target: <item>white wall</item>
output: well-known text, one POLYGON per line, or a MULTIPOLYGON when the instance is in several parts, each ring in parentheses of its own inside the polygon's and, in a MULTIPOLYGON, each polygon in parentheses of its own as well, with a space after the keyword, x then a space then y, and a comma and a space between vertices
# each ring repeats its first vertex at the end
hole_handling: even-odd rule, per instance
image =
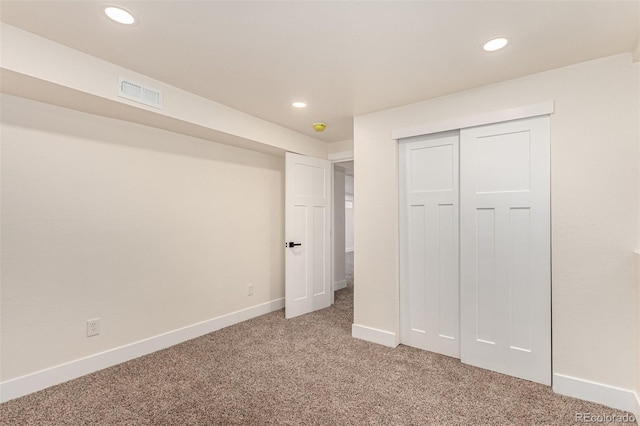
POLYGON ((2 94, 1 161, 2 286, 1 291, 1 382, 183 327, 284 296, 284 262, 282 246, 284 227, 284 159, 126 122, 100 117, 2 94), (85 320, 100 316, 102 329, 101 335, 87 339, 85 320), (247 283, 254 283, 254 296, 246 296, 247 283))
POLYGON ((390 139, 391 130, 555 100, 555 113, 551 118, 552 172, 551 181, 552 203, 553 368, 555 373, 629 390, 638 388, 638 283, 635 279, 633 250, 638 247, 639 225, 639 82, 639 63, 632 63, 630 54, 623 54, 559 69, 356 118, 354 144, 356 186, 358 190, 355 237, 358 254, 354 262, 359 285, 355 289, 355 324, 394 334, 397 341, 399 327, 398 210, 397 143, 390 139))
POLYGON ((345 245, 345 211, 344 207, 345 199, 345 173, 334 168, 333 203, 334 214, 333 227, 333 232, 334 248, 333 252, 334 262, 334 288, 338 289, 346 287, 345 245))

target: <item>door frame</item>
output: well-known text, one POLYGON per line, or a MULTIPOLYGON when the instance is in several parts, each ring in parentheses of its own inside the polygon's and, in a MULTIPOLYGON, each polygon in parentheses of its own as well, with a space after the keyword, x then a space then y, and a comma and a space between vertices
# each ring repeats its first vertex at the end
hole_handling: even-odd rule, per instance
MULTIPOLYGON (((331 233, 330 237, 331 251, 331 264, 330 268, 331 278, 331 304, 333 305, 335 301, 335 249, 335 203, 331 202, 331 233)), ((333 190, 334 184, 335 163, 350 161, 354 161, 354 153, 352 149, 351 151, 344 151, 335 153, 331 153, 327 156, 331 164, 331 186, 333 190)))
MULTIPOLYGON (((335 302, 335 252, 334 248, 335 240, 335 235, 334 231, 335 227, 335 203, 331 202, 330 215, 330 277, 331 275, 330 284, 330 291, 331 295, 330 303, 332 306, 335 302)), ((333 190, 334 182, 335 163, 350 161, 354 161, 354 154, 353 149, 349 151, 345 151, 329 154, 327 159, 331 164, 330 186, 333 190)))

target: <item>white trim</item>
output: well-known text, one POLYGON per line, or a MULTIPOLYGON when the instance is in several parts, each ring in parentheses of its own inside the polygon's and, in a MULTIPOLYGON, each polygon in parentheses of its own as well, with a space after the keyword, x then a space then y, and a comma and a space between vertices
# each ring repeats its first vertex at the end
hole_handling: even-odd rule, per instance
POLYGON ((335 216, 336 212, 334 200, 335 192, 335 165, 332 163, 330 167, 331 169, 330 177, 331 193, 332 200, 331 201, 330 242, 331 249, 330 250, 330 276, 332 277, 331 282, 331 298, 330 303, 332 306, 335 302, 335 292, 340 288, 337 288, 337 284, 335 281, 335 226, 336 218, 335 216))
POLYGON ((347 281, 345 280, 340 280, 342 281, 335 282, 334 285, 334 291, 340 290, 341 289, 346 288, 347 284, 347 281))
POLYGON ((329 153, 328 155, 328 159, 332 162, 337 162, 353 160, 354 158, 354 153, 351 149, 351 151, 344 151, 333 153, 329 153))
POLYGON ((352 324, 352 337, 363 340, 394 348, 399 345, 397 334, 390 332, 369 327, 357 324, 352 324))
POLYGON ((120 363, 125 362, 224 328, 283 308, 285 299, 280 298, 191 325, 152 337, 59 365, 6 381, 0 383, 0 402, 5 402, 94 372, 120 363))
POLYGON ((396 129, 392 130, 392 138, 393 140, 448 131, 489 124, 543 115, 552 114, 554 111, 554 101, 549 101, 543 103, 490 112, 472 116, 461 117, 446 121, 430 123, 412 127, 396 129))
POLYGON ((345 248, 345 253, 346 253, 354 252, 354 247, 349 247, 351 248, 345 248))
POLYGON ((640 417, 640 401, 634 391, 611 386, 591 381, 558 374, 553 374, 553 391, 559 394, 601 404, 609 407, 634 413, 635 417, 640 417))
MULTIPOLYGON (((640 423, 640 381, 636 384, 636 388, 635 397, 636 407, 634 413, 639 425, 640 423)), ((640 249, 634 251, 636 263, 636 280, 638 287, 638 291, 640 291, 640 249)), ((640 52, 640 43, 639 41, 638 51, 640 52)), ((638 380, 640 380, 640 375, 638 375, 638 380)), ((640 346, 638 346, 638 350, 640 351, 640 346)), ((640 342, 637 343, 640 345, 640 342)))

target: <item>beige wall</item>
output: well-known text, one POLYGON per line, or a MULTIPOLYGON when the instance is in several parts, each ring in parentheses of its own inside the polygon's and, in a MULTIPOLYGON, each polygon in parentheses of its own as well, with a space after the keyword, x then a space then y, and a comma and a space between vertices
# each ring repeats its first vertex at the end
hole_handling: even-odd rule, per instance
POLYGON ((2 381, 94 354, 284 296, 283 220, 284 159, 126 122, 100 117, 2 94, 1 162, 2 287, 1 291, 2 381), (101 317, 101 335, 87 339, 85 320, 101 317), (254 283, 254 296, 246 296, 247 283, 254 283))
POLYGON ((329 155, 334 154, 344 153, 353 151, 353 140, 350 139, 342 141, 330 143, 328 145, 328 151, 329 155))
POLYGON ((548 101, 555 101, 555 112, 551 119, 552 177, 553 368, 556 373, 627 389, 636 389, 638 354, 638 289, 633 252, 639 245, 639 114, 638 97, 640 76, 638 63, 632 63, 630 53, 593 61, 377 113, 356 117, 354 143, 356 186, 358 190, 355 237, 358 255, 355 259, 355 273, 359 278, 355 290, 355 323, 397 334, 399 329, 398 203, 397 144, 390 139, 392 130, 548 101))

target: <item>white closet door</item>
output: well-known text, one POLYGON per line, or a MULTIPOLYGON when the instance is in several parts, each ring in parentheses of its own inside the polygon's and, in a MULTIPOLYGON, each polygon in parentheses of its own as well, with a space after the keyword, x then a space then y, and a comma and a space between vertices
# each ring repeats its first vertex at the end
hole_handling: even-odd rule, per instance
POLYGON ((460 141, 460 204, 461 343, 462 362, 529 380, 549 385, 551 380, 551 312, 550 289, 550 139, 549 116, 538 117, 460 130, 460 141))
POLYGON ((458 166, 459 137, 457 132, 419 137, 400 144, 401 208, 401 292, 401 343, 455 357, 460 357, 459 328, 459 291, 458 258, 459 225, 458 186, 459 177, 458 166))

